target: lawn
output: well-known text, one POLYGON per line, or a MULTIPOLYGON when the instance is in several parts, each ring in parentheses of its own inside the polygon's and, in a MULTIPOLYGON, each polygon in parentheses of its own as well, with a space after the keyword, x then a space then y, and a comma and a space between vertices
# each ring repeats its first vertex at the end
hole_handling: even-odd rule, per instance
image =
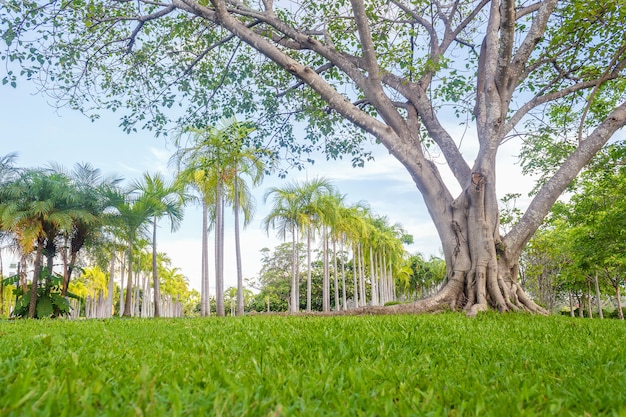
POLYGON ((615 320, 577 319, 566 317, 539 317, 517 314, 484 314, 473 320, 453 313, 441 315, 322 317, 256 316, 234 318, 156 319, 120 319, 80 321, 0 321, 0 416, 423 416, 535 416, 626 416, 626 323, 615 320))

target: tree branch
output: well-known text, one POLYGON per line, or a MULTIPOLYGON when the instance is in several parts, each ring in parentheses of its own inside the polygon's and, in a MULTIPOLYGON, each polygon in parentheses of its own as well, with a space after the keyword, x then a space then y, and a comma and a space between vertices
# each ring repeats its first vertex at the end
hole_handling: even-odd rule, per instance
POLYGON ((520 220, 505 237, 503 241, 506 247, 515 252, 519 252, 537 230, 558 198, 580 171, 617 131, 626 125, 626 101, 614 109, 605 120, 597 126, 594 130, 563 163, 554 175, 541 188, 520 220))

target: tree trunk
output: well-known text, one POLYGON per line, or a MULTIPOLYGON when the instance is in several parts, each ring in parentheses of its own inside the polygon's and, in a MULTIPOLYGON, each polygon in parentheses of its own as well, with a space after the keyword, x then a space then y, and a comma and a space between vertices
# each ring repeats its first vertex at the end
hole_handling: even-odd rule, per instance
POLYGON ((224 298, 224 278, 223 274, 224 268, 224 237, 223 233, 224 229, 223 208, 224 204, 223 200, 222 185, 219 181, 216 190, 216 209, 215 246, 216 258, 215 262, 216 266, 216 315, 220 317, 225 317, 224 298))
POLYGON ((152 275, 153 281, 154 303, 154 317, 161 317, 160 304, 160 284, 158 275, 157 260, 157 218, 158 217, 154 216, 153 221, 153 225, 152 258, 152 275))
POLYGON ((354 244, 352 252, 353 256, 353 266, 352 270, 353 280, 353 296, 355 304, 355 308, 359 308, 359 300, 358 269, 357 265, 358 259, 358 248, 356 244, 354 244))
POLYGON ((112 250, 110 263, 109 274, 110 274, 108 284, 108 289, 106 305, 106 318, 112 317, 113 313, 113 300, 114 286, 115 264, 115 250, 112 250))
POLYGON ((127 261, 128 262, 126 290, 126 294, 124 306, 123 317, 131 317, 132 313, 132 272, 133 274, 132 265, 132 261, 133 257, 132 253, 133 241, 129 240, 127 261))
POLYGON ((295 224, 292 228, 292 264, 291 291, 289 305, 289 310, 292 314, 298 312, 297 285, 297 234, 295 224))
POLYGON ((342 237, 341 242, 340 248, 341 258, 341 271, 342 293, 342 309, 343 311, 347 311, 347 299, 346 288, 345 269, 345 265, 344 244, 344 240, 342 237))
POLYGON ((322 298, 323 296, 322 305, 322 312, 330 312, 330 303, 329 280, 329 271, 328 248, 328 238, 326 226, 323 226, 323 240, 322 244, 323 266, 323 275, 322 298))
POLYGON ((208 205, 203 197, 202 204, 202 243, 201 288, 201 317, 210 316, 210 310, 209 273, 208 250, 208 205))
POLYGON ((359 284, 360 288, 359 289, 360 301, 362 306, 366 306, 367 304, 366 288, 365 283, 365 259, 363 245, 359 242, 359 284))
POLYGON ((43 242, 40 240, 37 245, 34 268, 33 276, 30 293, 31 293, 28 316, 30 318, 35 318, 36 312, 37 298, 38 282, 42 269, 42 252, 43 242))
POLYGON ((620 290, 620 286, 618 285, 615 287, 616 291, 616 299, 617 303, 618 315, 619 320, 624 320, 624 317, 622 308, 620 290))
POLYGON ((239 215, 240 205, 238 189, 238 181, 237 175, 235 175, 234 182, 234 216, 235 238, 236 264, 237 272, 237 315, 242 316, 244 313, 243 284, 242 261, 241 257, 239 215))
POLYGON ((335 307, 335 311, 339 311, 340 309, 339 293, 338 274, 337 254, 336 249, 336 242, 337 241, 333 240, 333 267, 334 285, 335 307))
POLYGON ((604 319, 603 314, 601 303, 601 296, 598 279, 598 273, 596 272, 594 279, 595 288, 597 301, 598 310, 598 314, 600 318, 600 319, 604 319))
POLYGON ((433 295, 428 298, 411 303, 394 305, 383 310, 389 313, 418 313, 464 309, 469 316, 474 316, 480 312, 491 308, 500 311, 526 311, 543 314, 548 312, 531 300, 522 289, 517 280, 519 268, 518 262, 524 241, 507 236, 510 240, 503 240, 499 233, 499 215, 495 187, 495 180, 490 168, 494 166, 495 154, 489 155, 494 149, 482 149, 478 156, 475 170, 467 177, 467 186, 455 200, 451 200, 443 188, 428 188, 434 185, 417 184, 425 195, 424 200, 433 218, 442 242, 446 262, 447 276, 445 284, 433 295))
POLYGON ((307 294, 306 311, 311 312, 312 283, 312 279, 311 274, 312 274, 311 267, 311 239, 312 239, 311 235, 312 229, 309 224, 307 232, 307 294))
POLYGON ((379 305, 378 298, 378 283, 379 281, 376 275, 374 256, 372 247, 370 245, 369 252, 370 266, 371 300, 371 306, 375 306, 379 305))
POLYGON ((591 281, 588 276, 587 279, 587 306, 588 310, 589 318, 593 318, 593 307, 591 297, 591 281))
POLYGON ((120 269, 120 284, 119 307, 119 316, 122 317, 124 313, 125 309, 124 296, 124 283, 126 267, 126 263, 127 261, 126 256, 123 251, 121 253, 122 257, 122 261, 120 269))

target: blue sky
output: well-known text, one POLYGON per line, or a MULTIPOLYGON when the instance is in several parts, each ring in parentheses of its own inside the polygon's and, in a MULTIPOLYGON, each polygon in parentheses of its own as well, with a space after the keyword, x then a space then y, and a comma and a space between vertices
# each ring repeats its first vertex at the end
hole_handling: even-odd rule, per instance
MULTIPOLYGON (((44 96, 35 94, 32 84, 23 82, 15 89, 5 86, 0 89, 0 123, 2 127, 0 141, 0 156, 14 151, 19 153, 18 166, 35 167, 54 162, 70 168, 77 162, 88 162, 106 174, 120 175, 128 180, 138 178, 146 171, 169 173, 167 162, 174 148, 162 138, 155 138, 149 131, 128 135, 119 128, 117 115, 105 112, 100 119, 94 122, 77 112, 65 108, 56 110, 44 96)), ((365 168, 353 168, 348 161, 326 161, 321 159, 304 171, 295 171, 285 180, 269 176, 256 191, 257 209, 255 219, 243 234, 244 277, 255 277, 260 265, 260 250, 264 247, 272 248, 280 242, 271 231, 269 237, 261 226, 262 219, 267 213, 268 205, 263 204, 263 195, 268 188, 289 181, 324 176, 332 180, 349 204, 361 201, 367 202, 375 213, 387 216, 392 223, 399 223, 414 236, 416 243, 406 248, 412 252, 421 252, 427 255, 438 255, 440 251, 439 241, 417 190, 403 167, 379 146, 375 148, 376 161, 367 163, 365 168)), ((173 265, 180 268, 195 288, 199 288, 200 263, 201 215, 197 207, 187 207, 182 228, 174 234, 169 233, 169 226, 163 224, 159 233, 158 249, 171 257, 173 265)), ((235 284, 234 241, 231 230, 227 229, 226 266, 225 271, 226 287, 235 284)))

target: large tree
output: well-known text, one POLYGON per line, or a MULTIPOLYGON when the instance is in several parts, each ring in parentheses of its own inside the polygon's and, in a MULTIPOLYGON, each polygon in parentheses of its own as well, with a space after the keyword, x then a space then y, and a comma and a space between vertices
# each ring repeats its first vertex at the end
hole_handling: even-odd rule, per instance
MULTIPOLYGON (((36 1, 8 0, 0 16, 9 59, 19 63, 24 74, 43 83, 54 96, 91 115, 103 107, 125 111, 121 124, 128 130, 144 127, 163 130, 172 116, 187 124, 200 124, 228 113, 245 115, 248 120, 258 119, 258 138, 271 138, 271 132, 281 131, 275 142, 301 154, 319 145, 332 155, 351 154, 358 165, 368 156, 362 140, 372 136, 403 164, 422 195, 441 240, 447 268, 447 284, 435 297, 400 308, 418 311, 465 307, 471 314, 484 309, 544 311, 527 297, 517 281, 518 259, 521 251, 563 191, 598 150, 626 123, 625 81, 626 45, 623 29, 623 5, 619 2, 592 2, 588 0, 455 0, 448 2, 412 0, 316 0, 246 3, 235 0, 150 0, 36 1), (546 153, 554 163, 521 220, 503 237, 498 226, 496 158, 501 144, 512 138, 559 151, 546 153), (447 179, 432 157, 441 154, 453 176, 447 179), (305 121, 306 142, 293 141, 299 121, 305 121), (167 111, 177 103, 188 107, 182 116, 178 110, 167 111), (460 133, 459 120, 467 123, 467 135, 460 133)), ((15 84, 17 71, 11 63, 4 82, 15 84)))

